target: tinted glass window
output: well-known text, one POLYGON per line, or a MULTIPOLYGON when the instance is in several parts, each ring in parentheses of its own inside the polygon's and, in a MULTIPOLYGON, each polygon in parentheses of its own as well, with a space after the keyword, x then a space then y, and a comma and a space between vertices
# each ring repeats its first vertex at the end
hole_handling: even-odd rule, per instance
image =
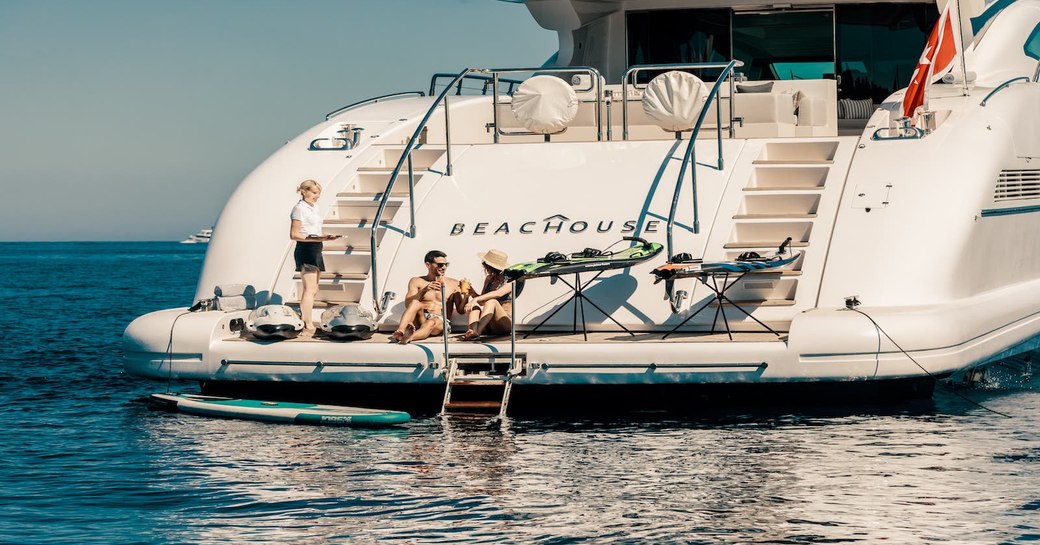
MULTIPOLYGON (((725 62, 730 61, 729 23, 730 9, 699 10, 684 9, 635 12, 628 12, 627 17, 628 65, 647 64, 725 62)), ((718 71, 701 71, 698 76, 705 79, 717 77, 718 71)), ((647 81, 650 74, 639 79, 647 81)))
POLYGON ((929 33, 939 16, 935 4, 886 4, 883 9, 870 5, 839 5, 835 7, 837 44, 837 57, 841 79, 839 97, 856 99, 871 98, 876 103, 880 103, 893 92, 907 85, 921 55, 929 33))
POLYGON ((834 41, 833 11, 822 11, 798 11, 755 13, 734 13, 733 18, 733 56, 746 64, 741 71, 753 80, 821 79, 825 77, 834 78, 834 41))

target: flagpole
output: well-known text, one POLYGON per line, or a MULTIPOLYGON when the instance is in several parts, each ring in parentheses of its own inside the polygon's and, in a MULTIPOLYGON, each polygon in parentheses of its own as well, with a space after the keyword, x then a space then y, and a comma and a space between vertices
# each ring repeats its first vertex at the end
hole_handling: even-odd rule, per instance
POLYGON ((957 32, 955 36, 958 42, 957 45, 959 50, 962 78, 962 96, 968 96, 968 80, 965 56, 966 44, 963 43, 964 34, 963 23, 963 18, 961 8, 961 0, 955 0, 957 12, 957 32))

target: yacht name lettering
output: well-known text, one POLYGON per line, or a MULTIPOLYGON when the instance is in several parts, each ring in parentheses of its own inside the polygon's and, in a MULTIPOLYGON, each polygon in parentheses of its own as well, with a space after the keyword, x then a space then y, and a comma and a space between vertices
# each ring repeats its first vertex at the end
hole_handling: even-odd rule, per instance
MULTIPOLYGON (((522 234, 556 234, 567 233, 578 234, 594 229, 598 233, 607 233, 615 230, 616 225, 620 234, 634 233, 638 225, 638 220, 630 220, 622 222, 616 222, 612 220, 598 220, 592 221, 574 220, 559 214, 537 221, 528 221, 520 223, 500 222, 481 222, 470 224, 459 222, 452 226, 449 235, 454 236, 467 234, 476 235, 508 235, 514 232, 522 234)), ((661 222, 657 220, 649 220, 642 227, 642 233, 656 233, 661 222)))

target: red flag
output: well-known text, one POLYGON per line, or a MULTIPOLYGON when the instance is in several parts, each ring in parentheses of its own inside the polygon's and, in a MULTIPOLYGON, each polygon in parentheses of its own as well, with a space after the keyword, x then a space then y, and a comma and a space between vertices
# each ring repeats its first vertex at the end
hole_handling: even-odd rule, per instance
POLYGON ((921 57, 913 74, 903 99, 903 116, 912 117, 917 107, 924 104, 925 92, 927 85, 938 81, 953 68, 960 47, 959 43, 958 34, 955 30, 953 21, 955 16, 953 7, 957 0, 950 0, 947 4, 931 32, 921 57))

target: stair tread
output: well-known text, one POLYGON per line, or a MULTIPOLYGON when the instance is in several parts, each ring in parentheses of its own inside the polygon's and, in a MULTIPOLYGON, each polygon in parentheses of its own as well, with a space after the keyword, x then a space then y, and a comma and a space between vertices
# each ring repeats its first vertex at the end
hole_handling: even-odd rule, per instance
MULTIPOLYGON (((384 192, 380 191, 377 192, 343 192, 337 193, 337 197, 341 199, 346 199, 352 202, 360 201, 365 202, 371 200, 374 205, 380 200, 384 192)), ((389 201, 399 200, 404 201, 408 195, 407 188, 403 191, 393 191, 391 192, 389 201)))
POLYGON ((733 219, 812 219, 817 217, 817 214, 813 213, 810 214, 806 213, 787 213, 783 214, 737 214, 733 216, 733 219))
POLYGON ((803 165, 808 164, 812 165, 833 164, 833 160, 812 160, 808 159, 800 160, 771 160, 757 159, 759 160, 754 160, 752 164, 761 165, 803 165))
POLYGON ((755 187, 747 187, 743 188, 744 191, 757 192, 792 192, 815 191, 821 191, 825 188, 822 186, 759 186, 755 187))
MULTIPOLYGON (((775 249, 780 245, 775 241, 737 241, 724 244, 724 249, 736 249, 759 248, 775 249)), ((810 243, 801 241, 792 241, 788 246, 798 248, 807 247, 810 243)))
MULTIPOLYGON (((335 218, 331 219, 325 219, 322 225, 343 226, 350 226, 355 225, 365 227, 370 227, 372 222, 371 220, 335 218)), ((387 220, 381 220, 380 224, 385 226, 389 223, 387 220)))
MULTIPOLYGON (((339 279, 344 280, 365 280, 369 277, 367 273, 347 273, 321 272, 318 280, 335 280, 339 279)), ((298 272, 293 275, 293 279, 298 280, 300 279, 300 275, 298 272)))
MULTIPOLYGON (((747 299, 745 300, 733 300, 733 304, 743 307, 748 307, 752 306, 763 307, 792 306, 796 304, 795 300, 785 299, 747 299)), ((713 301, 710 305, 713 306, 717 306, 717 301, 713 301)), ((724 305, 729 306, 733 306, 728 302, 723 302, 724 305)))

